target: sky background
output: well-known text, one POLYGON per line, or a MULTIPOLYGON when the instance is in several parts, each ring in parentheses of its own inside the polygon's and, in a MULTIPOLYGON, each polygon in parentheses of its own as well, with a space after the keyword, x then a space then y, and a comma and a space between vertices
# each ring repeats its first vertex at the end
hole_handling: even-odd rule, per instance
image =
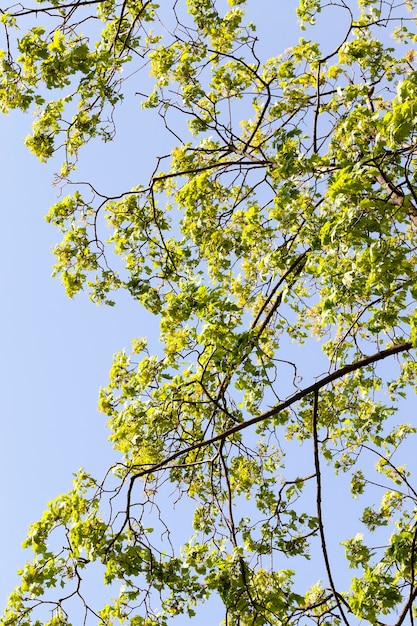
MULTIPOLYGON (((59 190, 51 186, 54 171, 59 170, 60 160, 43 165, 22 145, 31 125, 31 114, 12 113, 0 118, 0 179, 2 223, 0 254, 1 323, 0 332, 0 489, 2 497, 2 513, 0 517, 0 602, 2 610, 9 592, 18 581, 16 571, 24 562, 24 554, 20 546, 30 524, 41 516, 47 502, 71 487, 72 473, 82 466, 96 477, 101 477, 115 456, 107 439, 104 416, 97 412, 98 389, 107 383, 113 353, 124 348, 128 351, 133 337, 149 336, 151 352, 158 349, 158 319, 146 314, 139 305, 121 294, 116 307, 99 307, 91 303, 84 293, 70 301, 57 280, 50 278, 54 259, 49 249, 60 240, 60 234, 42 218, 56 200, 59 190)), ((165 134, 155 111, 138 112, 140 106, 138 100, 117 117, 118 133, 114 144, 91 143, 82 153, 79 170, 74 179, 92 181, 103 193, 118 193, 146 180, 154 165, 153 155, 160 153, 165 134)), ((253 15, 265 57, 278 54, 297 41, 299 36, 295 15, 287 9, 284 14, 277 0, 263 0, 251 5, 259 7, 259 15, 253 15)), ((329 52, 346 25, 333 21, 337 14, 329 11, 318 26, 315 37, 325 34, 329 52)), ((297 3, 293 0, 285 4, 295 7, 297 3)))

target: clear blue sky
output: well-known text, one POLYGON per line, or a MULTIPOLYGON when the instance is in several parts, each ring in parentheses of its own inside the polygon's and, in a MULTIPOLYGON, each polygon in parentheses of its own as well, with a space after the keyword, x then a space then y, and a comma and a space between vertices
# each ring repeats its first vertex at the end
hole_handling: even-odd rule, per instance
MULTIPOLYGON (((131 341, 136 336, 149 336, 157 350, 158 321, 122 295, 117 307, 96 307, 84 294, 72 300, 68 299, 58 281, 50 277, 54 259, 50 247, 59 240, 59 233, 43 219, 49 206, 56 201, 58 190, 49 184, 59 162, 42 165, 24 148, 23 141, 32 121, 30 115, 12 114, 0 118, 0 178, 3 236, 0 250, 1 328, 0 393, 2 399, 0 413, 0 487, 3 505, 0 520, 0 551, 1 555, 0 600, 2 606, 17 579, 13 573, 24 562, 20 546, 30 523, 39 518, 47 501, 71 487, 72 472, 83 466, 99 477, 108 466, 113 454, 107 439, 104 416, 96 410, 99 387, 106 385, 113 353, 123 348, 129 350, 131 341)), ((143 132, 136 123, 136 130, 121 124, 118 147, 98 145, 84 158, 86 172, 109 193, 133 186, 141 174, 152 166, 147 158, 143 132), (120 155, 120 145, 137 142, 135 153, 120 155)))
MULTIPOLYGON (((147 335, 153 338, 157 347, 158 320, 144 313, 138 305, 125 298, 114 308, 94 306, 85 294, 69 300, 58 282, 50 277, 53 260, 50 248, 61 236, 42 219, 49 206, 55 202, 58 190, 50 185, 54 171, 59 170, 59 160, 41 165, 22 144, 32 122, 30 115, 12 113, 0 118, 0 181, 3 238, 0 253, 0 283, 2 298, 0 344, 0 393, 2 399, 0 413, 0 486, 3 504, 0 520, 0 551, 1 555, 0 604, 4 605, 8 593, 17 582, 16 569, 23 564, 23 553, 20 547, 30 523, 39 518, 47 501, 71 487, 71 473, 83 466, 99 477, 108 466, 113 453, 107 439, 104 418, 96 410, 98 389, 106 383, 113 353, 125 347, 128 351, 132 337, 147 335)), ((95 143, 88 146, 82 155, 77 180, 89 180, 109 194, 124 190, 146 179, 146 174, 153 168, 156 136, 165 137, 158 120, 152 128, 155 111, 140 113, 133 109, 120 115, 115 145, 95 143)), ((288 9, 288 5, 296 6, 296 1, 288 2, 285 12, 274 0, 263 0, 259 5, 259 13, 251 16, 256 25, 265 56, 278 54, 297 41, 299 35, 295 15, 288 9)))
MULTIPOLYGON (((0 488, 2 496, 2 514, 0 518, 0 604, 3 609, 8 594, 17 582, 16 570, 25 560, 20 546, 30 523, 39 518, 47 501, 71 487, 71 474, 82 466, 97 477, 101 476, 114 457, 107 439, 104 417, 96 409, 99 386, 105 386, 113 353, 123 348, 129 349, 132 338, 145 335, 151 338, 151 348, 157 348, 158 320, 144 313, 138 305, 123 297, 115 308, 97 307, 84 294, 70 301, 58 282, 50 277, 53 261, 49 248, 59 240, 59 234, 42 219, 58 193, 50 184, 54 171, 59 169, 59 160, 43 166, 24 147, 23 140, 31 125, 30 115, 12 114, 0 118, 0 179, 2 222, 2 238, 0 250, 1 323, 0 340, 1 357, 0 364, 0 488)), ((76 179, 88 179, 109 195, 125 190, 146 179, 154 164, 152 157, 159 151, 163 129, 152 125, 155 111, 141 113, 138 104, 120 116, 118 135, 114 145, 96 143, 85 150, 76 179)), ((258 2, 259 14, 251 17, 259 26, 259 39, 263 41, 265 56, 279 54, 299 38, 295 15, 287 9, 283 20, 282 4, 273 0, 258 2)), ((321 32, 327 32, 329 51, 344 29, 344 24, 334 24, 331 20, 320 25, 321 32)), ((285 5, 295 7, 297 2, 284 0, 285 5)))

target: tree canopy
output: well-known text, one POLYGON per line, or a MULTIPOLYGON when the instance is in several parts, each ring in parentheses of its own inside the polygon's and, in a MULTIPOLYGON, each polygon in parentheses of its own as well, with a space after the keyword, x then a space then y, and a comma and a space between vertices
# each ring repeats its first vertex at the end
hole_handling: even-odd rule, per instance
POLYGON ((133 339, 131 351, 115 354, 108 385, 100 391, 99 408, 107 417, 111 440, 121 457, 103 478, 79 470, 71 491, 52 500, 40 520, 31 526, 25 544, 35 555, 21 570, 21 584, 11 593, 1 626, 82 624, 160 626, 176 622, 176 615, 201 621, 205 607, 220 607, 226 626, 373 624, 415 624, 417 589, 417 490, 412 396, 416 389, 417 137, 417 3, 413 0, 304 0, 278 3, 271 20, 290 15, 298 29, 293 45, 281 51, 279 41, 265 42, 257 36, 256 17, 263 5, 252 0, 174 0, 159 5, 149 0, 43 0, 0 8, 2 31, 0 109, 35 111, 36 117, 26 145, 40 160, 61 159, 57 180, 71 192, 51 207, 46 218, 62 232, 54 269, 70 297, 85 289, 95 303, 112 304, 121 289, 160 319, 161 352, 152 356, 143 337, 133 339), (155 156, 151 177, 138 178, 135 188, 105 196, 91 181, 73 184, 80 152, 89 140, 113 141, 119 117, 134 101, 138 118, 148 108, 158 120, 168 149, 158 154, 158 144, 136 148, 155 156), (320 21, 329 14, 344 32, 331 50, 320 21), (273 45, 275 57, 264 54, 273 45))

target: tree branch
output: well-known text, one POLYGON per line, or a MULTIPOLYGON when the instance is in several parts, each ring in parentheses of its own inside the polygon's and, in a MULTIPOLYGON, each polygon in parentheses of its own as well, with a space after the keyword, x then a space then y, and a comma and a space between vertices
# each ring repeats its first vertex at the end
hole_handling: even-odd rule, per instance
POLYGON ((379 352, 347 365, 332 373, 306 388, 301 390, 273 408, 266 412, 235 425, 221 433, 209 439, 197 442, 187 447, 172 454, 163 460, 144 469, 131 476, 131 488, 136 479, 154 472, 165 467, 178 458, 191 452, 202 448, 223 440, 238 432, 272 417, 273 417, 300 400, 348 374, 362 368, 394 355, 411 350, 413 346, 411 342, 405 342, 379 352))
POLYGON ((411 609, 413 603, 417 596, 417 585, 415 585, 412 589, 412 590, 407 601, 402 610, 395 624, 395 626, 401 626, 405 619, 409 610, 411 609))
POLYGON ((316 481, 316 502, 318 522, 322 553, 324 560, 330 586, 341 616, 346 626, 349 626, 349 622, 346 617, 335 586, 329 560, 324 529, 322 513, 321 476, 320 461, 317 426, 318 418, 318 397, 319 389, 314 389, 314 395, 312 417, 312 427, 313 443, 314 461, 316 481))

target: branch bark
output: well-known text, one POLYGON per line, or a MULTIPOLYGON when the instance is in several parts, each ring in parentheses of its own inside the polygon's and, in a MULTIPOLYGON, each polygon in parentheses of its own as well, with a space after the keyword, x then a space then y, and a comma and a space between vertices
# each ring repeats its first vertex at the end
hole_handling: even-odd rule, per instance
POLYGON ((301 390, 284 401, 262 414, 249 419, 233 426, 221 433, 206 440, 200 441, 172 454, 165 459, 142 470, 131 476, 131 488, 136 479, 155 472, 165 467, 178 458, 191 452, 202 448, 226 439, 235 433, 239 432, 251 426, 273 417, 300 400, 348 374, 394 355, 411 350, 413 346, 410 341, 404 343, 398 344, 343 367, 306 388, 301 390))

